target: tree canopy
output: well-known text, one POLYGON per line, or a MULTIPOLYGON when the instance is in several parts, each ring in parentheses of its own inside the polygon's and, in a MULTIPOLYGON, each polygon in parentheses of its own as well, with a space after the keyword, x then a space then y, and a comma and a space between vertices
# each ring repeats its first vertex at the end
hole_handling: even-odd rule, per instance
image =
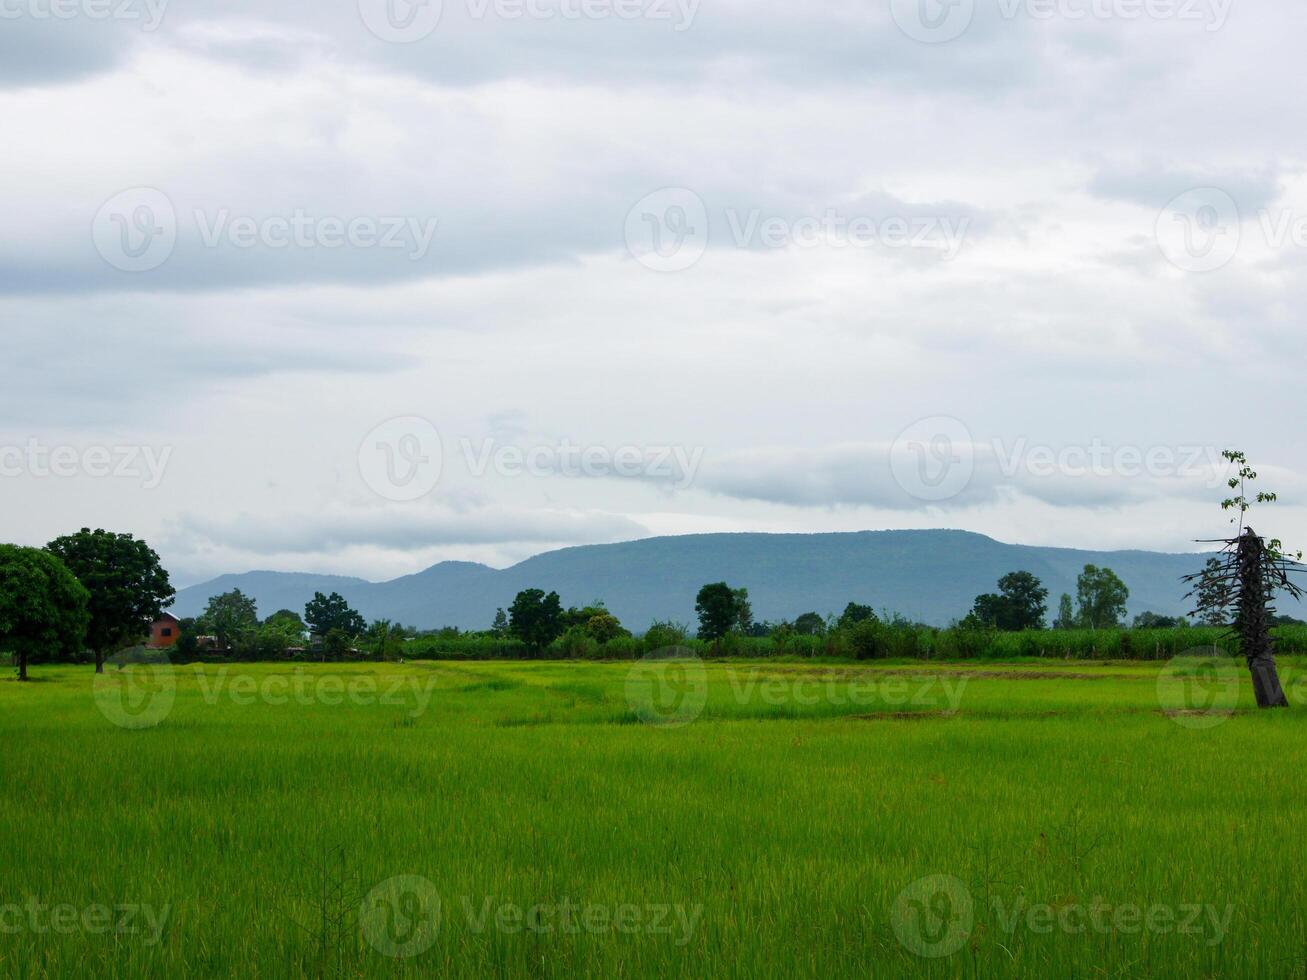
POLYGON ((37 549, 0 544, 0 647, 17 655, 19 680, 26 680, 29 659, 42 656, 76 655, 84 649, 84 641, 90 620, 89 606, 90 594, 66 566, 52 554, 37 549))
POLYGON ((543 649, 564 633, 563 614, 560 597, 557 592, 544 593, 541 589, 529 589, 518 593, 509 609, 509 627, 511 634, 535 649, 543 649))
POLYGON ((362 615, 350 607, 347 601, 335 591, 328 596, 317 591, 312 599, 305 606, 304 620, 310 630, 319 637, 324 638, 334 630, 347 637, 357 637, 365 631, 367 625, 362 615))
POLYGON ((84 528, 75 534, 59 537, 49 543, 45 549, 62 561, 89 593, 89 621, 84 642, 95 652, 97 672, 102 672, 106 654, 146 638, 152 625, 172 602, 175 592, 157 554, 144 542, 130 535, 84 528))

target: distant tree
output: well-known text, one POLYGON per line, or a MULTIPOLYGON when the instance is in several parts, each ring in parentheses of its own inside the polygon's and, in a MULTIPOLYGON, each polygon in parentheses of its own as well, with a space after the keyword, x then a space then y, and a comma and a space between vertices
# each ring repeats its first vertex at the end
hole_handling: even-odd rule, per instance
POLYGON ((144 542, 130 535, 83 528, 78 533, 57 538, 46 545, 46 550, 58 557, 90 594, 89 607, 90 620, 85 641, 94 653, 97 673, 102 673, 105 658, 120 649, 147 637, 151 626, 172 602, 175 592, 157 554, 144 542))
POLYGON ((1268 621, 1271 626, 1307 626, 1307 622, 1297 618, 1287 615, 1271 613, 1268 616, 1268 621))
POLYGON ((737 595, 725 582, 704 585, 697 595, 695 608, 699 619, 699 638, 710 641, 718 641, 738 625, 740 617, 737 595))
POLYGON ((1126 604, 1129 597, 1129 590, 1121 579, 1109 568, 1100 568, 1088 563, 1077 579, 1077 618, 1081 626, 1093 630, 1119 627, 1126 613, 1126 604))
POLYGON ((198 638, 199 632, 196 619, 192 617, 185 617, 179 620, 177 641, 173 648, 173 656, 183 662, 192 660, 198 655, 198 638))
POLYGON ((736 609, 736 617, 733 629, 744 635, 750 635, 753 631, 754 624, 752 607, 747 587, 733 590, 736 609))
POLYGON ((1189 625, 1184 617, 1172 617, 1149 611, 1145 611, 1135 616, 1131 628, 1138 629, 1166 629, 1183 627, 1189 625))
POLYGON ((490 633, 497 637, 503 637, 508 635, 509 631, 509 624, 507 616, 503 608, 498 608, 490 629, 490 633))
POLYGON ((301 615, 289 609, 281 609, 271 615, 264 621, 264 625, 274 625, 296 630, 302 634, 307 628, 301 615))
POLYGON ((609 614, 602 600, 596 600, 581 608, 569 607, 560 615, 560 622, 565 630, 574 627, 584 627, 593 617, 609 614))
POLYGON ((605 644, 621 636, 628 634, 616 617, 608 613, 601 613, 591 618, 583 627, 585 633, 592 639, 601 644, 605 644))
POLYGON ((670 621, 654 621, 646 631, 643 638, 646 650, 651 652, 657 650, 685 646, 689 635, 689 625, 670 621))
POLYGON ((849 602, 840 616, 837 623, 838 628, 846 629, 859 622, 877 619, 875 612, 870 605, 865 605, 854 602, 849 602))
POLYGON ((57 557, 45 551, 11 545, 0 545, 0 648, 13 654, 17 660, 19 682, 28 680, 28 662, 33 658, 77 654, 82 652, 89 623, 89 592, 57 557))
POLYGON ((376 659, 385 662, 392 661, 398 659, 403 648, 402 643, 402 627, 396 627, 389 619, 379 619, 369 625, 365 635, 370 649, 376 659))
POLYGON ((801 635, 819 635, 825 632, 825 620, 815 612, 808 612, 797 617, 793 625, 794 633, 801 635))
POLYGON ((563 613, 558 592, 545 593, 539 589, 528 589, 518 593, 509 609, 509 627, 512 635, 536 650, 542 650, 560 636, 565 630, 562 621, 563 613))
POLYGON ((1204 568, 1196 582, 1195 591, 1197 602, 1197 614, 1200 624, 1208 626, 1222 626, 1228 624, 1228 592, 1223 581, 1223 564, 1220 559, 1213 557, 1207 559, 1204 568))
POLYGON ((225 650, 235 651, 251 642, 259 624, 255 599, 244 595, 238 588, 226 593, 211 597, 197 624, 200 630, 216 637, 219 647, 225 650))
POLYGON ((348 657, 354 637, 358 634, 352 634, 338 627, 332 627, 323 634, 321 648, 323 660, 341 661, 348 657))
POLYGON ((357 637, 366 630, 366 620, 339 594, 334 592, 327 596, 317 591, 305 608, 304 620, 310 630, 319 637, 325 638, 327 634, 336 629, 349 638, 357 637))
POLYGON ((1077 624, 1073 606, 1072 597, 1067 593, 1062 593, 1059 602, 1059 610, 1052 627, 1057 630, 1067 630, 1075 628, 1077 624))
POLYGON ((998 580, 999 592, 980 595, 975 600, 971 614, 980 623, 1005 631, 1018 631, 1043 628, 1046 611, 1047 590, 1033 574, 1025 571, 1008 573, 998 580))

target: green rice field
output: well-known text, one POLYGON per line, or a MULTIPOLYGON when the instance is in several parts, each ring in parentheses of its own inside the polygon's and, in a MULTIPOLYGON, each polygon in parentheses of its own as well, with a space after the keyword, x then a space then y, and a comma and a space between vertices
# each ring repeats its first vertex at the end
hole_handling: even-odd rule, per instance
POLYGON ((1298 977, 1307 975, 1307 886, 1297 864, 1307 840, 1307 659, 1281 658, 1290 711, 1256 712, 1241 662, 815 662, 811 660, 126 666, 97 679, 89 666, 37 666, 30 684, 0 683, 0 977, 688 977, 1298 977))

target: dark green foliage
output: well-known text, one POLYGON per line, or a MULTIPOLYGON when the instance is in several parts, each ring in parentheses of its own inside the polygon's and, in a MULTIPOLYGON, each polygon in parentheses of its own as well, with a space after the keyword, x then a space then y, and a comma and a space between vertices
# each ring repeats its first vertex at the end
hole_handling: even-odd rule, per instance
POLYGON ((1145 611, 1134 618, 1132 625, 1133 629, 1166 629, 1183 627, 1189 625, 1185 617, 1169 617, 1149 611, 1145 611))
POLYGON ((239 654, 242 649, 251 645, 258 626, 257 607, 253 599, 236 589, 211 599, 204 613, 198 618, 197 625, 202 634, 215 636, 221 650, 239 654))
POLYGON ((1041 629, 1044 624, 1048 591, 1033 574, 1025 571, 1007 573, 998 582, 1000 592, 996 594, 986 594, 976 597, 971 615, 980 625, 1005 631, 1019 631, 1029 629, 1041 629))
POLYGON ((738 605, 738 593, 724 582, 703 585, 696 598, 695 609, 699 619, 698 638, 711 641, 718 641, 739 624, 741 611, 738 605))
POLYGON ((877 618, 875 613, 870 605, 865 605, 850 601, 846 606, 837 623, 837 628, 846 629, 856 623, 877 618))
POLYGON ((97 672, 101 672, 104 659, 118 649, 141 641, 148 636, 151 626, 172 602, 175 592, 157 554, 145 543, 129 535, 84 528, 75 534, 59 537, 49 543, 45 549, 62 561, 89 593, 89 621, 84 642, 95 654, 97 672))
POLYGON ((318 591, 305 607, 304 620, 311 632, 322 638, 334 630, 351 639, 363 633, 366 628, 366 622, 360 614, 350 607, 348 603, 340 594, 333 592, 328 596, 318 591))
POLYGON ((1130 592, 1122 580, 1109 568, 1101 568, 1088 563, 1077 580, 1078 626, 1090 629, 1116 628, 1120 625, 1126 613, 1126 605, 1130 592))
POLYGON ((800 635, 812 636, 824 634, 826 626, 825 621, 817 612, 808 612, 797 617, 793 625, 794 632, 800 635))
POLYGON ((523 643, 538 650, 545 648, 564 632, 563 613, 558 592, 545 593, 539 589, 528 589, 517 594, 509 610, 509 621, 511 634, 523 643))
POLYGON ((88 591, 57 557, 41 550, 0 544, 0 649, 13 654, 17 661, 19 680, 26 680, 28 661, 65 656, 77 656, 84 648, 84 641, 90 620, 88 591))

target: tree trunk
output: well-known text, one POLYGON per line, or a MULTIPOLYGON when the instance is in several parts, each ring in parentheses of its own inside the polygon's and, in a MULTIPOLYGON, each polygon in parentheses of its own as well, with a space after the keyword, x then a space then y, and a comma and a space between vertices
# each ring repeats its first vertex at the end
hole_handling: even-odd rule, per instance
POLYGON ((98 674, 104 674, 104 654, 102 650, 97 649, 95 652, 95 672, 98 674))
POLYGON ((20 652, 18 655, 18 681, 22 682, 28 680, 27 663, 27 657, 26 653, 20 652))
POLYGON ((1278 676, 1267 612, 1268 598, 1263 567, 1266 558, 1263 541, 1249 529, 1240 538, 1237 555, 1241 592, 1236 624, 1240 636, 1243 652, 1251 674, 1258 708, 1289 707, 1278 676))

